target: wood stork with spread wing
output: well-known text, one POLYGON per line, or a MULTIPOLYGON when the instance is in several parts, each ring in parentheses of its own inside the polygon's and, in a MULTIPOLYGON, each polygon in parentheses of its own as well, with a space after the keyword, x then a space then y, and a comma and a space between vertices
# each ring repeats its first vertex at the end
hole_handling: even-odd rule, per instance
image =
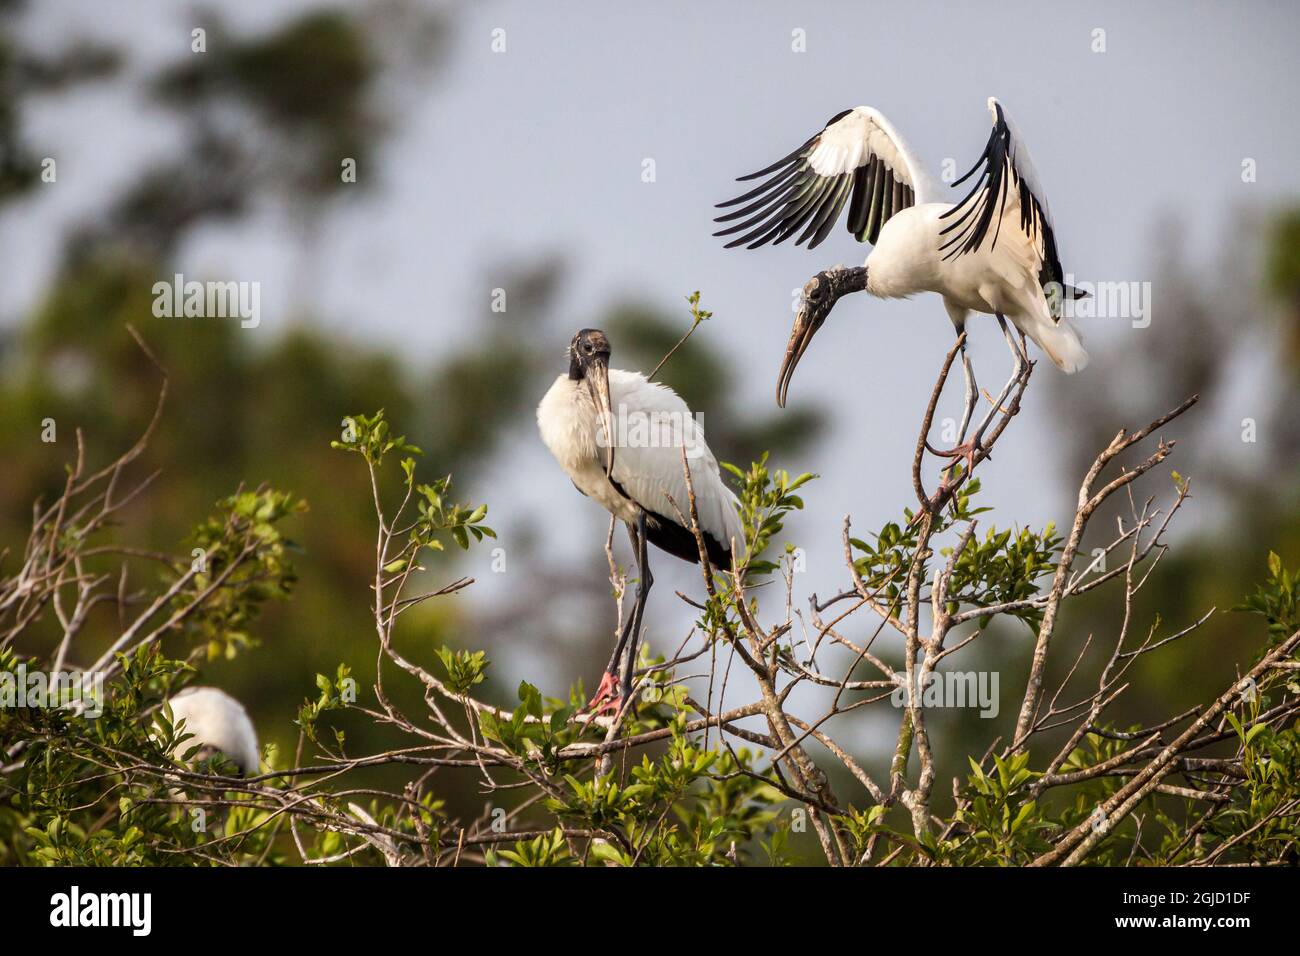
MULTIPOLYGON (((863 289, 880 298, 902 298, 921 292, 938 292, 960 337, 970 311, 996 315, 1015 359, 1017 375, 1028 359, 1005 325, 1007 318, 1068 374, 1083 368, 1089 359, 1074 328, 1061 311, 1063 297, 1076 298, 1085 294, 1064 285, 1055 229, 1044 192, 1021 137, 997 99, 987 100, 994 126, 980 159, 954 186, 981 172, 966 196, 956 203, 941 201, 937 185, 889 121, 874 108, 862 106, 837 114, 821 131, 783 159, 738 181, 770 176, 769 180, 718 207, 740 206, 715 220, 729 224, 714 235, 735 236, 726 247, 779 244, 799 232, 795 242, 814 248, 825 239, 847 202, 847 230, 874 247, 862 266, 821 271, 806 284, 779 376, 777 402, 783 407, 794 369, 839 297, 863 289)), ((963 438, 975 403, 974 379, 961 339, 967 406, 961 429, 963 438)), ((967 442, 944 454, 970 458, 974 448, 967 442)))
POLYGON ((184 720, 183 733, 191 736, 180 744, 178 752, 184 753, 197 746, 201 748, 196 759, 204 759, 219 751, 239 768, 244 775, 256 775, 260 764, 260 753, 255 729, 244 707, 234 698, 220 689, 212 687, 189 687, 167 700, 167 704, 171 711, 173 727, 184 720))
POLYGON ((588 706, 600 712, 621 709, 630 697, 645 601, 653 580, 648 564, 647 541, 686 561, 699 562, 699 549, 691 524, 690 490, 694 492, 696 515, 710 564, 721 570, 731 569, 733 549, 743 549, 744 537, 736 496, 724 485, 716 460, 705 442, 703 429, 683 400, 668 387, 651 382, 642 373, 609 368, 611 346, 601 330, 583 329, 574 336, 568 349, 569 371, 559 376, 538 405, 537 417, 541 438, 577 489, 627 525, 639 574, 635 604, 623 626, 597 693, 588 706), (690 489, 687 484, 683 456, 690 469, 690 489), (625 653, 620 684, 620 657, 625 653))

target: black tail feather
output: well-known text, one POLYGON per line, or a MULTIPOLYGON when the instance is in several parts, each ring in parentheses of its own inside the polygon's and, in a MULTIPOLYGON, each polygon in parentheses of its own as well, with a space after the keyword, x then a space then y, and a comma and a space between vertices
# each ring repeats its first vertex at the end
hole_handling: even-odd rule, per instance
MULTIPOLYGON (((649 541, 661 549, 682 559, 698 564, 699 551, 695 537, 691 530, 672 520, 647 510, 646 515, 646 534, 649 541)), ((702 532, 710 563, 719 570, 727 571, 731 569, 731 552, 707 532, 702 532)))

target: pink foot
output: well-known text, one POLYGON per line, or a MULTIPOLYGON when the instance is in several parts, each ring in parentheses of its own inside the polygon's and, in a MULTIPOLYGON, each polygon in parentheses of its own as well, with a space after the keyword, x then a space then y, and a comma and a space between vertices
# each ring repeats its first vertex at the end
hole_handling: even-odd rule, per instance
POLYGON ((929 449, 936 455, 956 460, 961 459, 965 465, 966 474, 970 474, 974 466, 974 457, 979 448, 975 438, 970 438, 949 450, 929 449))
POLYGON ((603 676, 595 695, 584 708, 584 712, 589 712, 594 716, 599 716, 606 713, 616 714, 620 708, 621 700, 619 689, 619 679, 617 675, 607 672, 603 676))

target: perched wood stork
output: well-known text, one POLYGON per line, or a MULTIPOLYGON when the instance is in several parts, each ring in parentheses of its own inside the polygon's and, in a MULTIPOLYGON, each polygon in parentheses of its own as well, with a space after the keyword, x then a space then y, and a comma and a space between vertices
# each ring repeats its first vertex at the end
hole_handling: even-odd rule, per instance
POLYGON ((172 713, 173 726, 185 720, 183 732, 193 736, 181 743, 178 750, 183 753, 196 746, 202 747, 198 757, 203 758, 219 752, 239 767, 244 775, 255 775, 259 769, 260 753, 255 729, 244 707, 234 697, 215 687, 191 687, 183 690, 168 700, 167 704, 172 713))
POLYGON ((617 710, 630 695, 645 601, 653 580, 648 563, 647 541, 686 561, 699 561, 699 549, 691 526, 689 492, 684 471, 683 450, 689 467, 698 523, 711 565, 722 570, 731 569, 733 548, 743 548, 744 536, 736 497, 723 483, 716 460, 705 442, 703 430, 684 401, 667 386, 650 382, 643 373, 609 368, 611 345, 601 330, 583 329, 573 337, 568 350, 569 370, 557 378, 538 406, 537 417, 541 438, 577 489, 626 524, 639 574, 635 604, 621 631, 597 692, 588 708, 617 710), (620 687, 620 656, 626 651, 620 687))
MULTIPOLYGON (((1062 297, 1079 298, 1085 294, 1064 285, 1055 228, 1042 187, 1022 139, 998 100, 988 98, 994 126, 979 160, 954 186, 981 172, 966 196, 956 203, 941 201, 937 185, 889 121, 876 109, 862 106, 836 114, 823 129, 783 159, 738 181, 772 176, 743 195, 719 204, 719 209, 740 205, 715 221, 729 224, 714 235, 737 235, 726 247, 779 244, 799 232, 795 242, 813 248, 824 240, 847 202, 847 228, 858 240, 874 245, 863 266, 821 271, 806 284, 779 376, 777 402, 783 407, 794 370, 839 297, 863 289, 880 298, 902 298, 921 292, 938 292, 960 337, 970 311, 996 315, 1013 353, 1018 374, 1027 358, 1006 327, 1007 318, 1068 374, 1083 368, 1089 359, 1074 328, 1061 312, 1062 297)), ((975 401, 974 382, 963 341, 962 360, 967 379, 967 411, 961 429, 963 436, 975 401)), ((970 447, 960 447, 947 454, 971 455, 970 447)))

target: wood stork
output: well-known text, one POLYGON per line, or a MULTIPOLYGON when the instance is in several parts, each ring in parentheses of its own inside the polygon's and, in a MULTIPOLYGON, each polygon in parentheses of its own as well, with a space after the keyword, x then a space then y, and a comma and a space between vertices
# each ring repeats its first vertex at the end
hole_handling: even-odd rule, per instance
POLYGON ((684 401, 667 386, 650 382, 643 373, 609 368, 611 349, 607 336, 601 330, 581 329, 573 338, 568 348, 569 371, 559 376, 538 405, 537 420, 542 439, 576 488, 626 524, 639 574, 635 604, 623 626, 597 692, 588 706, 600 712, 619 709, 630 696, 645 602, 653 580, 648 563, 647 541, 684 560, 698 562, 699 550, 691 525, 689 492, 684 471, 683 450, 689 466, 698 522, 711 565, 722 570, 731 569, 733 548, 743 548, 744 536, 736 497, 724 484, 701 427, 684 401), (620 656, 626 651, 620 689, 620 656))
POLYGON ((171 711, 173 726, 185 720, 183 732, 192 736, 180 745, 179 751, 184 753, 196 746, 202 747, 198 757, 203 758, 218 752, 222 753, 246 775, 256 775, 260 762, 260 753, 255 729, 244 707, 234 697, 215 687, 191 687, 183 690, 168 700, 167 704, 171 711))
MULTIPOLYGON (((1077 298, 1086 294, 1064 285, 1055 229, 1042 186, 1020 135, 998 100, 987 99, 994 126, 980 158, 954 186, 981 172, 967 194, 957 203, 941 201, 937 185, 890 122, 876 109, 862 106, 836 114, 823 129, 783 159, 737 181, 772 176, 757 187, 717 207, 741 206, 714 221, 730 224, 714 235, 738 235, 726 248, 781 243, 803 229, 794 242, 814 248, 824 240, 847 202, 847 228, 858 240, 874 245, 863 266, 821 271, 806 284, 779 376, 777 401, 783 407, 794 370, 839 297, 863 289, 880 298, 902 298, 921 292, 938 292, 960 337, 970 311, 995 314, 1013 353, 1018 375, 1027 359, 1005 325, 1007 318, 1068 374, 1082 369, 1089 359, 1074 328, 1061 311, 1062 297, 1077 298)), ((967 406, 960 433, 964 436, 975 401, 975 385, 962 340, 967 406)), ((965 443, 947 454, 972 457, 972 443, 965 443)))

